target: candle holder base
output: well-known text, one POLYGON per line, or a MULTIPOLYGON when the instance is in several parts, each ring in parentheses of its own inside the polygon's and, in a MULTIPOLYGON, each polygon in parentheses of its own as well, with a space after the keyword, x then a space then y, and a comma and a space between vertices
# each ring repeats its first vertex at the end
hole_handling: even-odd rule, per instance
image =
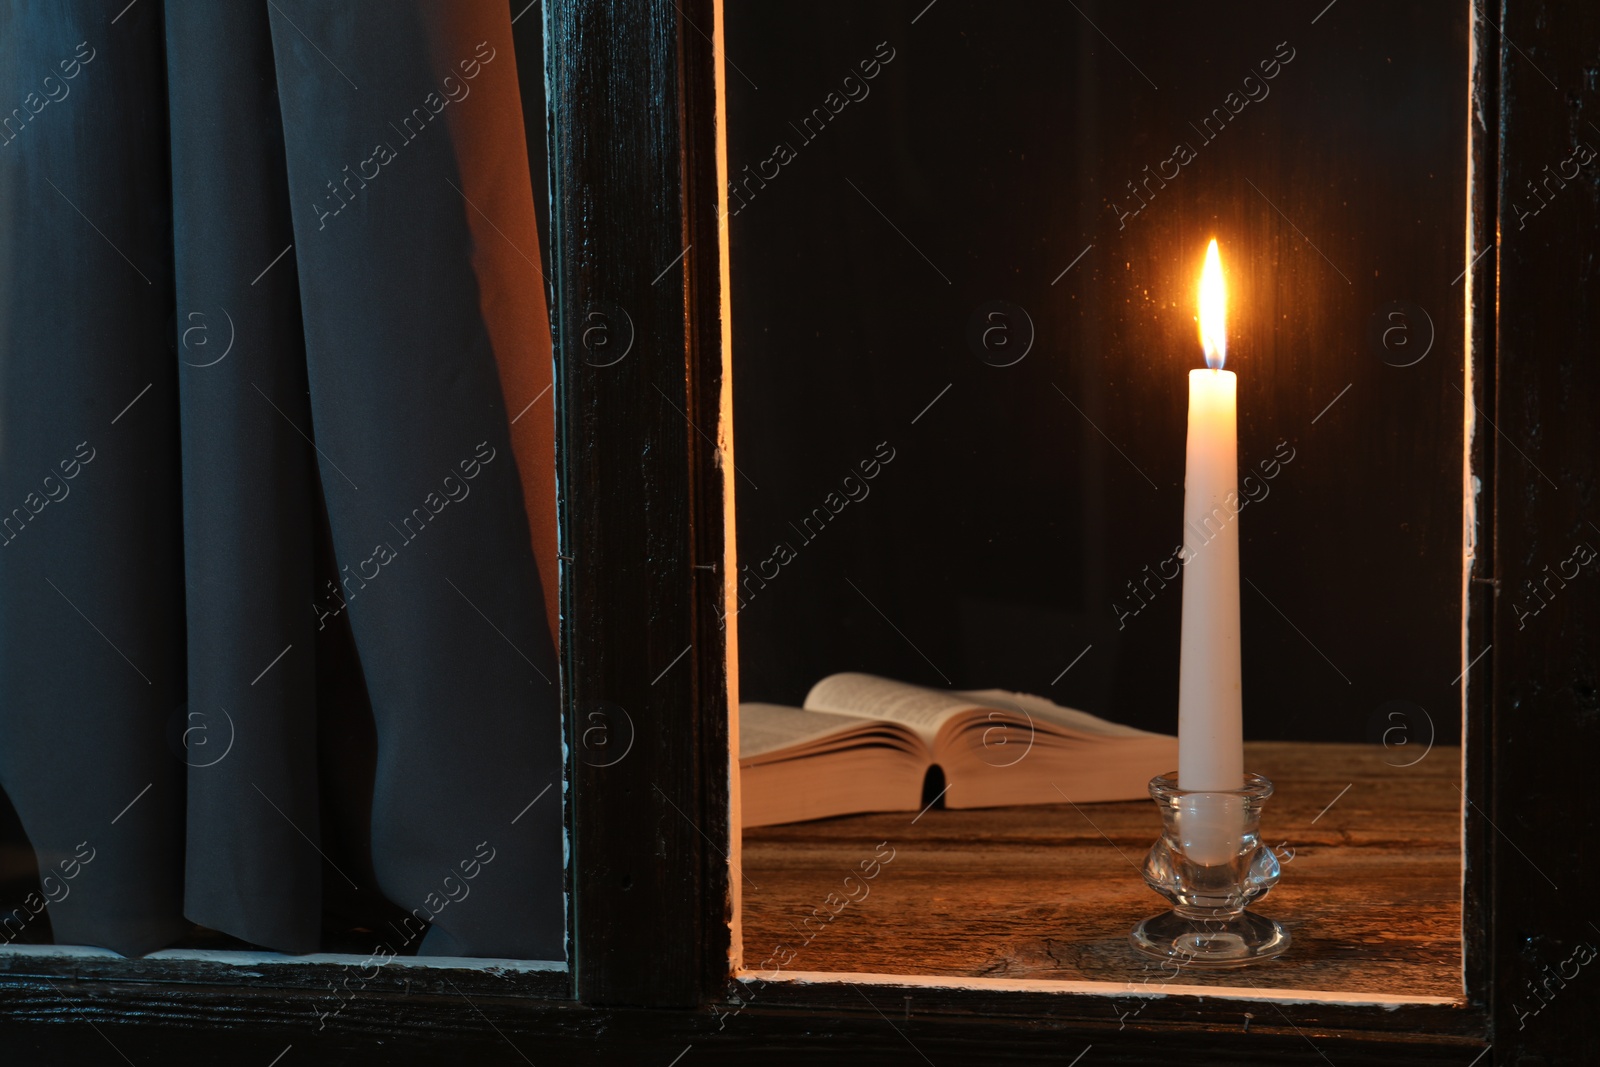
POLYGON ((1131 946, 1141 954, 1190 966, 1212 968, 1235 967, 1275 957, 1290 947, 1289 931, 1275 921, 1246 911, 1246 907, 1266 894, 1277 882, 1281 873, 1276 856, 1258 840, 1261 807, 1273 791, 1272 783, 1261 775, 1247 774, 1238 791, 1191 791, 1178 788, 1176 771, 1152 779, 1148 788, 1162 813, 1165 831, 1148 853, 1143 872, 1147 884, 1174 904, 1172 911, 1140 921, 1129 934, 1131 946))
POLYGON ((1211 968, 1237 967, 1278 956, 1290 946, 1290 935, 1279 923, 1271 919, 1246 911, 1231 919, 1187 919, 1173 910, 1141 921, 1130 932, 1130 943, 1140 953, 1154 958, 1177 961, 1187 966, 1211 968))

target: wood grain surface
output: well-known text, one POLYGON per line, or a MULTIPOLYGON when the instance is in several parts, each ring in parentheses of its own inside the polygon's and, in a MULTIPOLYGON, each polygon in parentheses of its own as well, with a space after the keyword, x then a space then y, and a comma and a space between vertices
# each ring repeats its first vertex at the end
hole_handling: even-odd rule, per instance
MULTIPOLYGON (((1164 910, 1164 901, 1144 885, 1139 866, 1161 826, 1153 801, 953 811, 864 815, 746 831, 743 841, 745 967, 755 969, 776 951, 793 950, 785 970, 1105 981, 1156 989, 1169 977, 1132 952, 1126 934, 1137 920, 1164 910), (844 878, 882 850, 882 841, 895 851, 866 887, 827 924, 806 916, 828 914, 845 895, 844 878)), ((1285 861, 1281 882, 1256 909, 1289 927, 1294 942, 1284 957, 1248 968, 1206 972, 1188 968, 1173 983, 1454 998, 1462 995, 1459 748, 1406 746, 1300 743, 1247 744, 1247 766, 1273 779, 1277 793, 1265 806, 1261 836, 1285 861)))

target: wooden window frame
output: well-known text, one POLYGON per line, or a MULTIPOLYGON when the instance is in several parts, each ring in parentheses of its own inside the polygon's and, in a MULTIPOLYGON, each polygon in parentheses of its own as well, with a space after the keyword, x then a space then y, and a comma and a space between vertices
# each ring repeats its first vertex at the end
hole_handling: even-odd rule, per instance
POLYGON ((102 958, 33 954, 0 957, 0 1045, 68 1063, 112 1063, 107 1049, 183 1065, 246 1052, 264 1063, 286 1045, 285 1066, 381 1052, 386 1063, 669 1062, 692 1046, 694 1062, 810 1063, 821 1053, 856 1062, 910 1062, 906 1041, 937 1065, 1066 1060, 1091 1044, 1093 1064, 1279 1064, 1552 1062, 1598 1040, 1591 993, 1557 995, 1530 1021, 1530 983, 1589 934, 1581 887, 1600 878, 1600 856, 1580 844, 1598 803, 1574 784, 1586 768, 1578 738, 1594 731, 1600 607, 1575 595, 1554 602, 1536 643, 1517 640, 1512 590, 1563 555, 1583 525, 1576 503, 1600 492, 1595 416, 1561 419, 1569 397, 1600 395, 1600 360, 1574 358, 1600 347, 1600 323, 1573 313, 1571 286, 1550 272, 1592 258, 1600 241, 1583 194, 1561 209, 1588 223, 1518 231, 1513 198, 1600 108, 1593 96, 1548 94, 1542 70, 1583 71, 1600 39, 1600 8, 1567 8, 1558 21, 1524 0, 1473 12, 1467 270, 1470 466, 1478 484, 1466 597, 1464 902, 1464 1002, 1460 1007, 1285 1003, 1176 995, 1154 1001, 1123 1029, 1101 996, 929 986, 912 979, 918 1017, 897 1028, 843 982, 769 983, 756 996, 734 976, 737 889, 729 746, 730 633, 721 627, 730 555, 725 233, 720 231, 720 0, 545 0, 562 551, 563 680, 569 747, 571 965, 565 973, 391 965, 318 1028, 315 997, 350 973, 347 964, 102 958), (595 713, 632 747, 616 765, 582 758, 595 713), (1529 856, 1568 888, 1546 893, 1529 856))

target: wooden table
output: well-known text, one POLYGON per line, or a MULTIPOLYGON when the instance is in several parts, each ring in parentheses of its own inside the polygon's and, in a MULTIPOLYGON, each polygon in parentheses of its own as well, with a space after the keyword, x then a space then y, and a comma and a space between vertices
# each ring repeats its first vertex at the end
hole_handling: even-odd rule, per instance
MULTIPOLYGON (((755 970, 780 944, 796 952, 784 970, 1147 983, 1160 969, 1132 953, 1126 937, 1134 922, 1165 909, 1165 902, 1145 886, 1138 869, 1161 824, 1152 800, 1134 802, 954 811, 865 815, 749 830, 743 834, 742 923, 745 967, 755 970), (843 898, 843 877, 892 847, 893 858, 868 885, 869 891, 824 925, 813 919, 809 944, 800 924, 834 892, 843 898)), ((1294 941, 1284 957, 1243 969, 1206 972, 1187 968, 1176 983, 1458 999, 1462 989, 1460 748, 1437 747, 1411 767, 1419 753, 1368 745, 1259 742, 1247 745, 1246 766, 1274 780, 1277 794, 1265 805, 1261 836, 1285 861, 1281 882, 1256 909, 1286 924, 1294 941)))

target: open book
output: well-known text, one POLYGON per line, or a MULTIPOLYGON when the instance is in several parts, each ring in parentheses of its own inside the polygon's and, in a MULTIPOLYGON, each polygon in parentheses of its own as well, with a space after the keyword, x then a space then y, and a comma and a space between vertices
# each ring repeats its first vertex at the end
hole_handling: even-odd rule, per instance
POLYGON ((741 702, 739 714, 742 826, 752 827, 872 811, 918 811, 923 805, 923 785, 929 766, 939 765, 949 786, 942 799, 948 808, 1142 799, 1150 779, 1177 766, 1177 738, 1124 726, 1030 695, 997 690, 954 692, 929 689, 855 672, 826 676, 810 689, 803 708, 741 702))

